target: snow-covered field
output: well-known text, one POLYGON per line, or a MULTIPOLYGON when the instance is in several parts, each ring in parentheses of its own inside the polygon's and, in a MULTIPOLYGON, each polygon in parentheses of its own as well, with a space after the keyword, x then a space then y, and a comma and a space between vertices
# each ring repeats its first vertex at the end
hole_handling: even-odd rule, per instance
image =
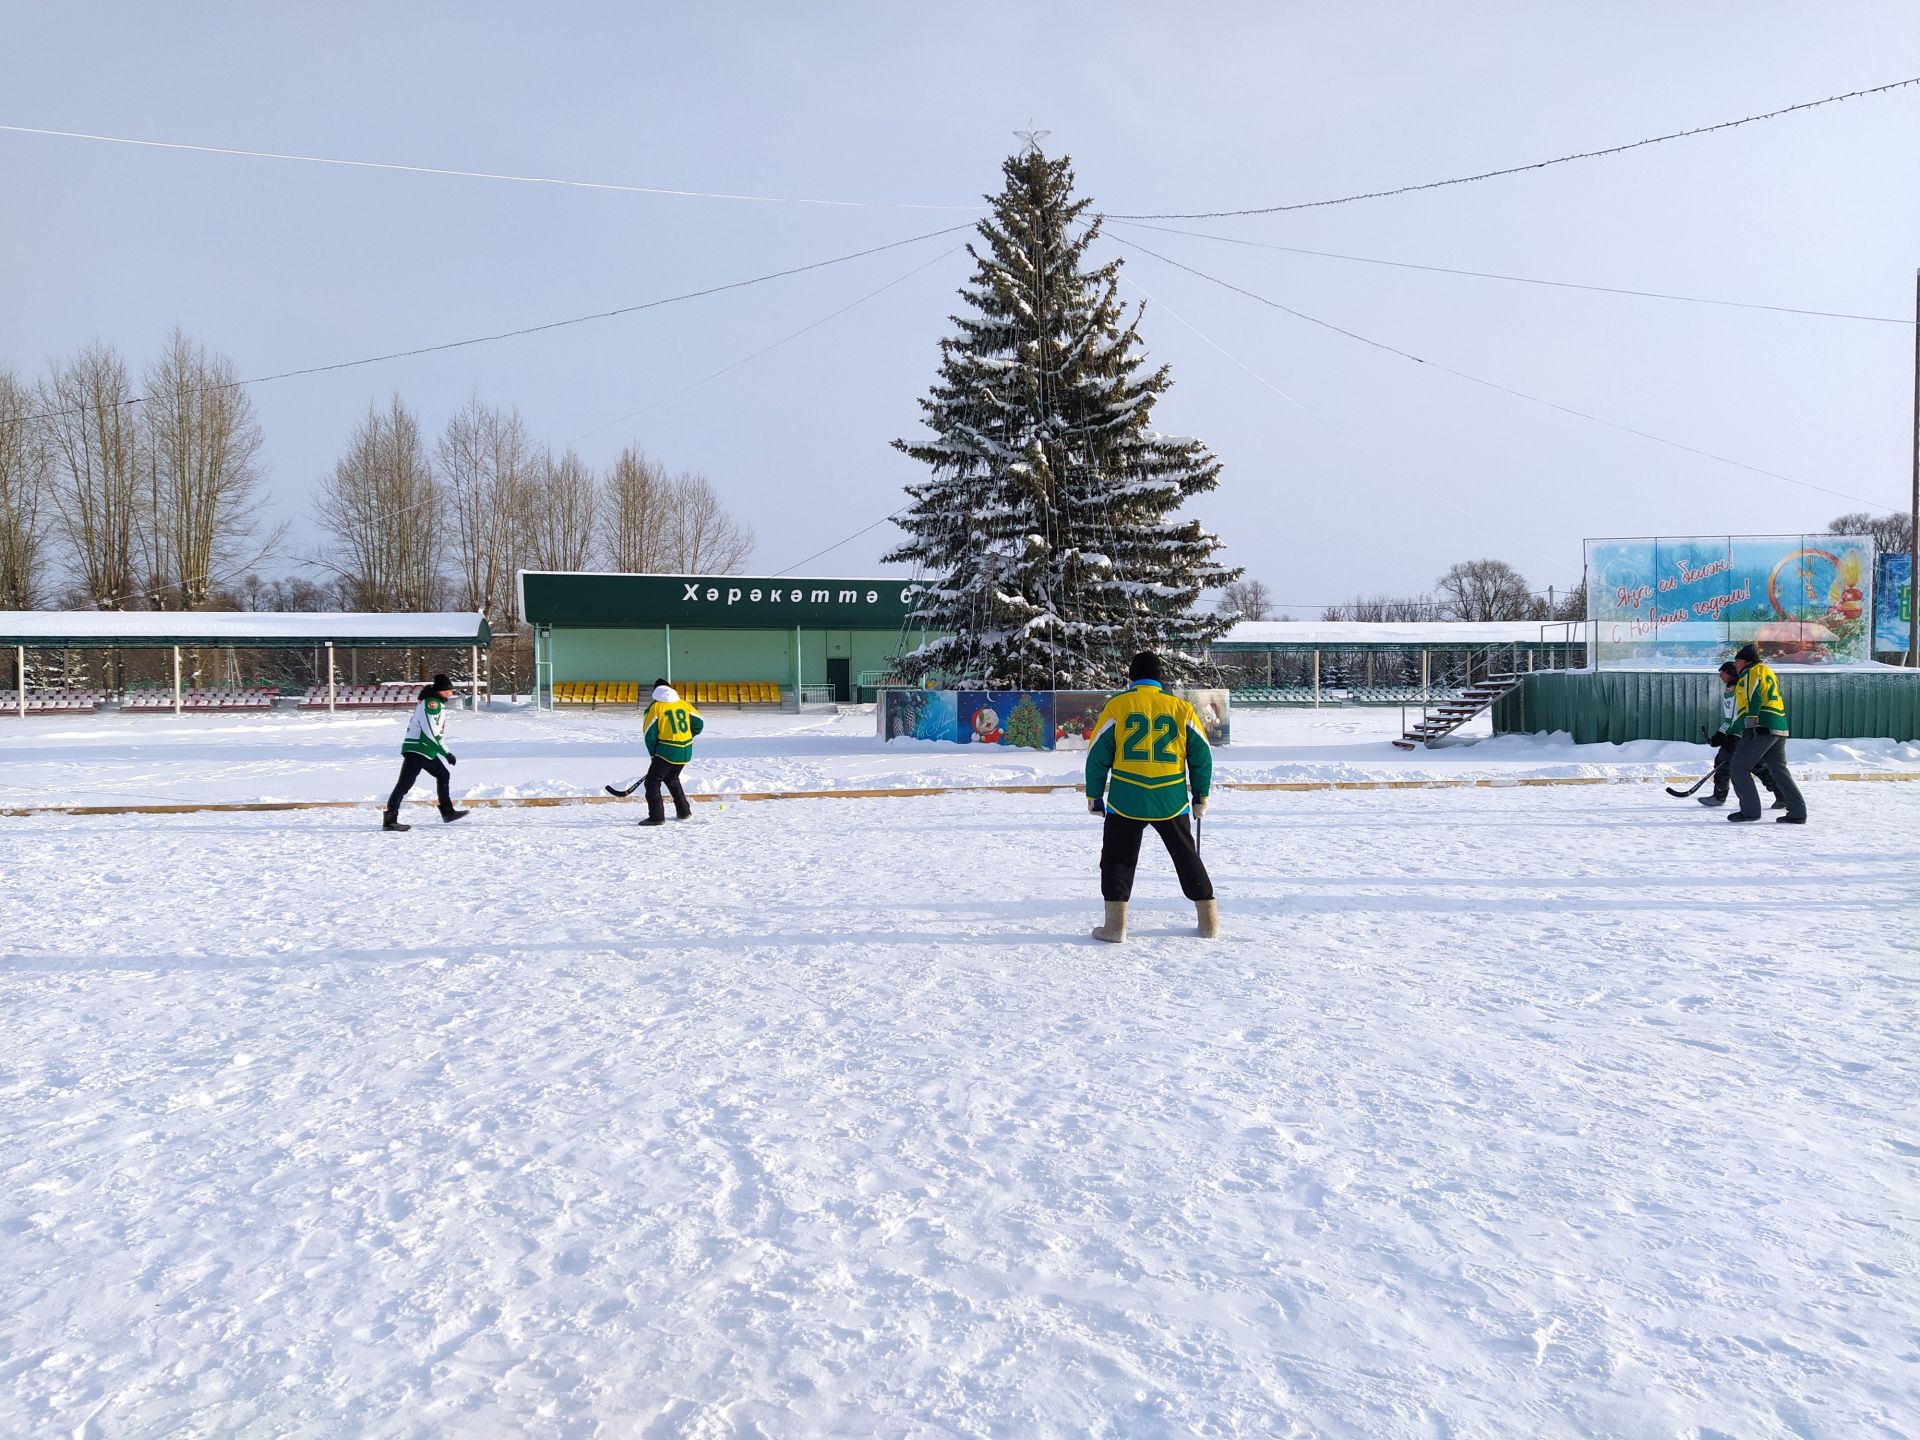
MULTIPOLYGON (((0 719, 0 807, 303 800, 382 801, 393 781, 404 714, 131 715, 114 712, 95 717, 0 719)), ((1413 778, 1701 775, 1710 755, 1703 746, 1662 742, 1576 746, 1565 737, 1490 736, 1484 717, 1434 750, 1397 751, 1387 741, 1402 731, 1399 709, 1236 711, 1234 743, 1217 752, 1218 773, 1225 781, 1278 782, 1413 778)), ((906 741, 879 744, 871 712, 792 715, 713 708, 687 783, 689 791, 718 792, 1077 782, 1085 755, 906 741)), ((491 712, 450 714, 449 740, 459 758, 456 791, 479 799, 594 794, 610 781, 625 783, 645 767, 640 714, 634 709, 536 713, 523 703, 491 712)), ((1789 756, 1804 771, 1920 771, 1920 745, 1870 741, 1793 741, 1789 756)))
MULTIPOLYGON (((1812 781, 1809 827, 1734 826, 1653 786, 1222 794, 1204 831, 1227 934, 1203 943, 1150 841, 1126 947, 1095 944, 1097 826, 1071 794, 702 804, 690 824, 641 832, 629 807, 482 810, 460 825, 380 835, 368 810, 0 819, 0 1435, 750 1436, 1914 1436, 1920 1423, 1920 784, 1812 781)), ((400 719, 102 717, 0 728, 0 804, 375 797, 391 783, 400 719)), ((1241 715, 1224 779, 1697 772, 1704 750, 1484 740, 1401 757, 1383 742, 1396 713, 1241 715)), ((868 719, 721 715, 688 778, 733 791, 1072 778, 1078 759, 877 744, 868 719)), ((634 773, 632 716, 453 716, 460 786, 492 795, 583 793, 634 773)), ((1794 742, 1802 769, 1912 771, 1914 747, 1794 742)))

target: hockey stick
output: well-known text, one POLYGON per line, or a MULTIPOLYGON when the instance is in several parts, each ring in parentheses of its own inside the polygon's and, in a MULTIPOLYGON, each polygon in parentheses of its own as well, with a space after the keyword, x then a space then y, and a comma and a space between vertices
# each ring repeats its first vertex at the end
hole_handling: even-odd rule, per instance
POLYGON ((625 798, 633 794, 643 783, 644 777, 636 780, 625 788, 618 788, 612 785, 604 786, 606 793, 617 798, 625 798))
MULTIPOLYGON (((1686 798, 1691 796, 1706 784, 1714 776, 1711 770, 1708 775, 1695 782, 1692 786, 1684 790, 1676 789, 1670 786, 1665 788, 1667 794, 1676 798, 1686 798)), ((1709 736, 1705 725, 1700 727, 1703 741, 1709 736)))

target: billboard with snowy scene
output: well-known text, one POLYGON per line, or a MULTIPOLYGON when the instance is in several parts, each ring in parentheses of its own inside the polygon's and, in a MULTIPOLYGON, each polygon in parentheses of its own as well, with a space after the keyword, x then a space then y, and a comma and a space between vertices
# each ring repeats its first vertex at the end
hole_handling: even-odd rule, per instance
POLYGON ((1603 668, 1686 669, 1711 668, 1747 642, 1755 643, 1770 665, 1854 665, 1872 660, 1873 542, 1866 536, 1711 537, 1589 540, 1587 544, 1588 616, 1597 665, 1603 668))

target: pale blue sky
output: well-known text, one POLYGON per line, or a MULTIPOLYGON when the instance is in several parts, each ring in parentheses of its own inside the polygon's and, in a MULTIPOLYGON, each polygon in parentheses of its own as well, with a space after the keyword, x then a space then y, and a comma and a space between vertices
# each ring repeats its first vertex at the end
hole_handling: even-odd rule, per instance
MULTIPOLYGON (((1920 6, 1898 3, 1204 5, 0 5, 0 123, 259 149, 712 191, 965 206, 987 190, 1029 119, 1075 160, 1083 189, 1112 211, 1217 209, 1317 198, 1545 158, 1920 74, 1920 6)), ((103 338, 141 364, 175 322, 256 374, 507 329, 737 279, 936 229, 941 212, 758 204, 513 185, 0 134, 0 363, 37 375, 48 357, 103 338)), ((1159 424, 1206 439, 1227 467, 1200 514, 1284 601, 1322 603, 1360 591, 1424 589, 1451 560, 1495 553, 1542 585, 1577 580, 1583 535, 1813 529, 1852 504, 1614 433, 1373 352, 1138 256, 1125 274, 1153 298, 1143 330, 1177 380, 1159 424), (1174 317, 1319 416, 1304 415, 1174 317)), ((519 406, 540 438, 602 463, 633 440, 670 466, 702 469, 758 529, 757 569, 777 570, 896 508, 914 465, 886 444, 913 427, 967 260, 955 253, 798 340, 618 426, 599 428, 933 260, 951 241, 937 241, 753 289, 515 341, 257 387, 276 513, 294 520, 295 553, 313 544, 309 498, 369 400, 398 389, 435 432, 469 393, 519 406)), ((1411 197, 1191 228, 1408 261, 1791 305, 1909 316, 1920 257, 1920 88, 1636 153, 1411 197)), ((1308 312, 1499 382, 1890 507, 1906 501, 1912 330, 1553 290, 1141 235, 1154 248, 1308 312)), ((885 526, 813 562, 813 573, 870 572, 893 535, 885 526)))

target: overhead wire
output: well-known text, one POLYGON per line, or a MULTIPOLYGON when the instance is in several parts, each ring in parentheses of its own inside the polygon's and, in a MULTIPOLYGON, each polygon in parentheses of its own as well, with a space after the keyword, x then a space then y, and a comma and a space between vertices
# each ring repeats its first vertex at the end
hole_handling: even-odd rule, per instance
POLYGON ((1452 187, 1544 169, 1585 160, 1617 155, 1643 148, 1745 126, 1854 99, 1877 95, 1920 84, 1920 75, 1742 117, 1551 158, 1436 180, 1315 200, 1254 207, 1193 212, 1109 213, 1114 220, 1212 219, 1267 215, 1343 205, 1452 187))
MULTIPOLYGON (((298 368, 197 388, 191 393, 214 392, 427 355, 527 336, 570 326, 634 314, 834 266, 971 228, 971 223, 963 223, 835 257, 618 308, 463 339, 426 345, 350 360, 298 368)), ((16 423, 78 413, 96 406, 46 411, 18 418, 16 423)), ((145 404, 150 397, 138 396, 112 402, 113 409, 145 404)))
POLYGON ((772 342, 632 411, 581 433, 567 443, 573 444, 654 409, 792 342, 901 284, 960 251, 961 247, 955 245, 893 279, 781 338, 772 342))
POLYGON ((1441 487, 1425 486, 1392 462, 1368 447, 1242 360, 1135 281, 1128 281, 1133 287, 1172 318, 1260 384, 1282 398, 1308 418, 1339 438, 1355 451, 1404 483, 1411 492, 1432 495, 1448 508, 1481 526, 1510 540, 1550 564, 1559 563, 1531 542, 1486 520, 1458 503, 1441 487))
POLYGON ((1693 304, 1912 327, 1918 322, 1911 317, 1866 314, 1706 297, 1489 272, 1342 253, 1135 222, 1114 221, 1125 228, 1192 237, 1245 247, 1379 266, 1548 287, 1693 304))
MULTIPOLYGON (((906 209, 979 213, 990 207, 980 204, 957 205, 921 202, 849 200, 643 185, 266 150, 0 123, 0 132, 165 150, 510 183, 744 203, 868 209, 906 209)), ((1464 185, 1609 156, 1758 123, 1827 106, 1920 85, 1920 75, 1789 105, 1776 109, 1584 151, 1442 179, 1315 200, 1252 207, 1191 212, 1111 212, 1110 219, 1122 220, 1213 219, 1273 214, 1328 207, 1464 185)))
POLYGON ((1493 381, 1438 361, 1429 359, 1294 308, 1166 256, 1139 243, 1115 236, 1114 241, 1246 298, 1375 349, 1495 391, 1716 462, 1880 510, 1895 511, 1892 507, 1665 437, 1493 381))
POLYGON ((136 147, 329 166, 578 189, 733 202, 843 208, 982 212, 983 204, 957 205, 898 201, 869 201, 790 196, 778 196, 641 185, 348 158, 161 140, 0 123, 0 133, 63 138, 136 147))

